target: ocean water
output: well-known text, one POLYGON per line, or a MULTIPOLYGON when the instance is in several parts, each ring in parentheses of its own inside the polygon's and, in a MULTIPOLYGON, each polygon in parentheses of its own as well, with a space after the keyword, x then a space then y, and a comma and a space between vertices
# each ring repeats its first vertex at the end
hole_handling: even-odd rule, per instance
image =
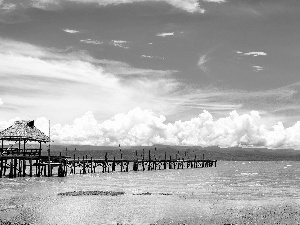
POLYGON ((0 221, 23 224, 127 224, 277 224, 300 224, 300 169, 300 162, 243 162, 226 161, 216 163, 218 167, 176 170, 166 170, 120 173, 122 172, 79 175, 70 175, 64 178, 52 177, 17 178, 13 179, 4 178, 0 179, 0 221), (123 191, 123 195, 112 196, 108 195, 70 196, 59 195, 57 194, 74 191, 123 191))

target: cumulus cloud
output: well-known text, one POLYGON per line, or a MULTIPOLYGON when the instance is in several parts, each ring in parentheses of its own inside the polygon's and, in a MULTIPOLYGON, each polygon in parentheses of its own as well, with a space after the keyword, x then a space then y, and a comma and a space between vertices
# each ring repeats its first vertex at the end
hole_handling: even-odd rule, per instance
POLYGON ((264 52, 247 52, 249 53, 244 53, 244 55, 249 56, 254 56, 252 57, 261 56, 265 56, 268 54, 264 52))
POLYGON ((208 59, 206 54, 205 54, 201 56, 200 57, 197 64, 200 69, 204 72, 206 73, 208 70, 207 66, 205 64, 210 60, 208 59))
POLYGON ((167 33, 160 33, 155 36, 163 37, 172 36, 174 35, 174 32, 171 32, 167 33))
POLYGON ((69 29, 64 29, 62 30, 68 33, 75 34, 73 33, 77 33, 80 31, 69 29))
POLYGON ((81 40, 79 41, 85 43, 89 44, 93 44, 98 45, 103 44, 103 42, 95 40, 89 39, 83 39, 85 40, 81 40))
MULTIPOLYGON (((108 145, 116 146, 119 144, 127 146, 142 145, 164 144, 169 145, 210 146, 232 147, 234 146, 280 148, 291 148, 300 149, 300 120, 291 127, 285 128, 280 121, 268 130, 261 122, 260 112, 254 111, 240 115, 236 111, 232 111, 228 116, 219 119, 215 119, 208 111, 204 111, 197 116, 188 120, 184 121, 179 120, 172 123, 167 123, 165 116, 156 114, 149 110, 144 110, 140 108, 135 108, 129 112, 118 114, 107 120, 100 122, 96 120, 92 112, 85 113, 82 117, 75 119, 72 124, 56 124, 51 126, 51 134, 53 139, 56 143, 73 144, 108 145)), ((36 120, 36 126, 47 133, 48 126, 48 122, 46 118, 40 118, 36 120)), ((0 128, 9 123, 1 121, 0 128)))
POLYGON ((0 99, 0 106, 3 105, 3 102, 1 98, 0 99))

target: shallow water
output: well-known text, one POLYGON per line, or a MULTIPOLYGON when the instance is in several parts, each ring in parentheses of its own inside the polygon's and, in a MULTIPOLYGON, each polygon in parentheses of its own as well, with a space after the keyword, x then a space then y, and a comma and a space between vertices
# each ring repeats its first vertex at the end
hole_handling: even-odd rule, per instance
POLYGON ((0 179, 0 220, 34 224, 167 224, 223 224, 243 219, 247 222, 253 219, 257 221, 265 218, 268 225, 268 211, 277 212, 279 219, 283 220, 284 213, 289 210, 290 215, 289 224, 296 224, 299 215, 297 213, 300 201, 300 163, 296 162, 218 162, 217 167, 179 170, 167 170, 123 173, 118 172, 107 174, 71 175, 65 178, 52 177, 30 178, 0 179), (124 191, 125 195, 115 196, 61 196, 57 194, 69 191, 124 191), (147 192, 152 193, 147 195, 135 195, 147 192), (249 217, 249 212, 258 213, 249 217), (247 213, 248 217, 241 217, 247 213))

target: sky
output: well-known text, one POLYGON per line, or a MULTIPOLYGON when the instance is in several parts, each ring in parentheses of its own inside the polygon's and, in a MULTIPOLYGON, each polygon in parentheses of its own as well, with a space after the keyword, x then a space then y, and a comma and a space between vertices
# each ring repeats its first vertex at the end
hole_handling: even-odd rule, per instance
POLYGON ((223 147, 237 146, 300 149, 300 62, 300 0, 95 0, 0 0, 0 131, 19 119, 34 120, 37 127, 46 133, 51 120, 51 136, 56 144, 127 145, 152 145, 156 144, 209 146, 216 145, 223 147))

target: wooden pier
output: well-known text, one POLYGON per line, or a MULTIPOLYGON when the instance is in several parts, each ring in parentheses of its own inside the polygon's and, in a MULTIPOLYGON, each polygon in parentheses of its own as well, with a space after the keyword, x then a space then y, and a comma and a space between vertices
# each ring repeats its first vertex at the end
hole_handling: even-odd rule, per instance
POLYGON ((56 176, 63 177, 69 174, 105 173, 114 172, 144 171, 157 170, 198 168, 211 167, 216 167, 217 160, 205 160, 203 155, 202 159, 198 159, 196 155, 193 157, 185 152, 185 155, 180 157, 179 153, 172 157, 165 152, 163 156, 157 156, 156 147, 152 155, 150 149, 146 157, 144 148, 140 156, 135 150, 135 155, 129 159, 123 159, 123 154, 119 145, 118 159, 115 154, 110 160, 107 151, 102 159, 98 159, 88 158, 87 155, 80 158, 73 155, 73 157, 65 155, 54 156, 50 154, 50 138, 34 126, 34 121, 26 121, 17 121, 11 126, 0 132, 1 147, 0 148, 0 178, 5 177, 14 178, 18 177, 33 176, 56 176), (42 154, 42 143, 49 143, 47 156, 42 154), (31 147, 30 141, 38 143, 31 147))
POLYGON ((178 158, 173 158, 165 153, 164 159, 150 158, 151 152, 149 149, 149 156, 147 157, 132 159, 125 159, 113 157, 113 159, 108 159, 108 152, 103 159, 93 159, 93 157, 84 156, 80 158, 73 155, 73 157, 60 155, 58 156, 50 156, 50 162, 49 160, 49 156, 34 156, 10 155, 0 156, 0 178, 5 177, 12 178, 29 176, 30 177, 34 176, 38 177, 43 176, 56 176, 63 177, 72 174, 104 173, 117 172, 143 171, 181 169, 191 169, 211 167, 216 167, 218 161, 216 160, 203 159, 197 159, 196 156, 192 159, 178 158))
POLYGON ((140 171, 162 170, 179 169, 199 168, 212 167, 216 167, 217 160, 213 160, 197 159, 196 156, 192 159, 176 158, 172 159, 170 155, 169 158, 166 153, 164 159, 150 159, 151 152, 149 149, 149 154, 148 158, 143 157, 142 159, 134 159, 128 160, 120 158, 121 159, 112 158, 114 159, 108 159, 106 152, 104 159, 93 159, 92 157, 88 158, 87 156, 80 158, 74 155, 72 159, 66 159, 66 174, 76 174, 99 173, 119 172, 140 171))

